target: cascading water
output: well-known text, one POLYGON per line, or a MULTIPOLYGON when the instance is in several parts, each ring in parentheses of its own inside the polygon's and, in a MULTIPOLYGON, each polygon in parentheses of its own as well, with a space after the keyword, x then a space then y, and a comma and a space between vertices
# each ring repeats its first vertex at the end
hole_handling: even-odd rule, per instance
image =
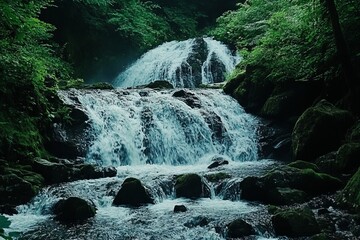
MULTIPOLYGON (((260 240, 273 235, 265 207, 261 205, 251 205, 239 200, 239 183, 245 176, 262 174, 265 170, 273 166, 274 162, 265 160, 257 161, 257 120, 242 109, 235 100, 216 89, 178 89, 157 91, 149 89, 82 90, 59 91, 60 98, 67 104, 72 105, 85 113, 88 117, 89 128, 88 136, 84 141, 89 140, 86 161, 103 166, 117 166, 117 177, 92 180, 83 180, 45 187, 29 204, 18 207, 19 214, 9 217, 12 222, 10 230, 23 232, 20 239, 97 239, 182 239, 225 239, 226 225, 237 218, 245 219, 254 225, 260 240), (52 207, 59 199, 75 196, 92 201, 98 209, 96 216, 80 226, 65 226, 53 220, 52 207), (155 204, 135 208, 112 206, 112 202, 122 183, 127 177, 136 177, 149 189, 155 200, 155 204), (176 176, 188 173, 195 173, 199 175, 211 193, 209 198, 190 200, 175 197, 174 187, 176 176), (229 164, 213 169, 206 168, 215 158, 228 160, 229 164), (183 203, 188 209, 187 213, 174 214, 173 207, 183 203), (222 176, 222 179, 212 182, 213 177, 222 176)), ((223 79, 223 74, 232 70, 239 59, 231 55, 229 50, 223 44, 208 38, 166 43, 146 54, 130 68, 119 76, 116 85, 125 87, 142 85, 158 79, 166 79, 172 82, 174 86, 194 87, 202 83, 216 82, 223 79), (195 62, 199 64, 190 66, 195 62)))
POLYGON ((240 62, 240 57, 232 54, 230 50, 225 45, 218 41, 208 38, 198 38, 184 41, 174 41, 165 43, 146 53, 129 68, 117 77, 114 84, 119 87, 133 87, 147 84, 159 80, 166 80, 172 83, 173 87, 187 87, 191 88, 198 87, 201 83, 205 84, 224 81, 225 74, 229 73, 234 69, 236 64, 240 62))
POLYGON ((256 119, 248 114, 239 106, 235 100, 217 90, 210 91, 206 90, 187 91, 181 90, 166 91, 140 90, 124 90, 101 92, 72 90, 59 92, 66 104, 74 105, 80 103, 80 107, 89 117, 92 127, 91 138, 95 139, 90 146, 88 160, 98 162, 102 165, 110 165, 117 166, 121 165, 158 164, 178 165, 185 164, 195 164, 202 161, 206 161, 218 155, 234 161, 250 161, 257 160, 256 119))

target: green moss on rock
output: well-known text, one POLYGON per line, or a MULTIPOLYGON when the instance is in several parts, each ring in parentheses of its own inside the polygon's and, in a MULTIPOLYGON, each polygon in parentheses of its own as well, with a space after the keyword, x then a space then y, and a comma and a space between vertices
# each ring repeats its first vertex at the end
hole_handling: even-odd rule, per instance
POLYGON ((296 161, 289 164, 287 165, 294 168, 303 169, 311 169, 317 172, 319 172, 319 169, 316 164, 310 163, 305 161, 299 160, 296 161))
POLYGON ((218 172, 220 173, 217 173, 205 175, 205 177, 208 181, 213 182, 218 182, 220 181, 231 177, 232 176, 228 174, 223 172, 218 172))
POLYGON ((183 197, 193 199, 195 199, 206 196, 205 185, 204 185, 200 176, 196 174, 183 174, 185 175, 181 175, 176 178, 175 189, 176 197, 183 197))
POLYGON ((318 224, 313 213, 310 209, 306 208, 297 208, 295 209, 288 209, 279 211, 272 217, 272 221, 275 232, 277 236, 299 237, 310 236, 320 233, 320 229, 318 224))
POLYGON ((348 205, 353 208, 360 212, 360 167, 357 171, 349 181, 341 193, 338 200, 343 204, 348 205))
POLYGON ((341 146, 337 152, 336 159, 336 164, 339 170, 344 173, 354 173, 356 170, 360 165, 360 143, 349 143, 341 146))
POLYGON ((352 116, 350 112, 337 108, 329 102, 322 100, 313 107, 308 108, 301 116, 296 123, 292 134, 293 152, 296 159, 302 159, 308 161, 312 161, 320 156, 338 148, 345 136, 346 132, 353 122, 352 116))
POLYGON ((242 219, 238 219, 236 220, 235 220, 228 225, 228 228, 227 237, 234 238, 240 238, 252 235, 255 235, 255 231, 252 226, 243 220, 242 219))

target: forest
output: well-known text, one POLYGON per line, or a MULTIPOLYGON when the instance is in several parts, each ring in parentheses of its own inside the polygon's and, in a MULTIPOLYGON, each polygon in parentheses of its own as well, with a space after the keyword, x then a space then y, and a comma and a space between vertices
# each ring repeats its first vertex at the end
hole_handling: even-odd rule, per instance
MULTIPOLYGON (((256 129, 259 159, 276 159, 278 168, 256 175, 237 176, 241 193, 236 199, 259 202, 267 207, 274 230, 263 231, 258 227, 245 234, 249 224, 242 220, 224 223, 214 239, 228 239, 260 234, 264 237, 286 236, 290 238, 303 237, 307 239, 355 239, 359 237, 360 183, 360 2, 356 0, 230 0, 226 1, 156 0, 1 0, 0 8, 0 215, 0 233, 0 239, 41 239, 21 231, 5 231, 14 220, 10 216, 18 213, 16 206, 29 203, 37 195, 54 184, 106 177, 122 176, 117 166, 95 166, 90 162, 77 162, 79 158, 96 160, 102 152, 91 153, 87 142, 81 151, 70 141, 94 141, 96 135, 84 136, 90 122, 95 122, 90 113, 77 108, 83 104, 81 95, 76 91, 93 92, 94 96, 102 91, 119 94, 113 80, 144 54, 165 42, 210 39, 226 44, 232 54, 237 54, 241 59, 233 70, 227 73, 221 91, 235 99, 247 113, 259 120, 256 129), (320 205, 324 213, 313 216, 314 208, 302 207, 297 216, 294 204, 320 205), (69 131, 69 141, 60 142, 53 140, 64 131, 69 131), (338 219, 331 218, 334 207, 343 213, 338 219), (341 217, 343 229, 331 229, 325 225, 338 226, 341 217), (287 205, 288 212, 282 212, 282 205, 287 205), (322 204, 318 204, 315 199, 321 199, 322 204)), ((200 111, 197 115, 203 116, 202 121, 214 132, 210 140, 226 145, 230 129, 214 104, 212 110, 200 111)), ((148 139, 158 117, 146 107, 140 110, 144 137, 141 153, 156 158, 166 150, 151 150, 152 139, 148 139)), ((179 90, 170 96, 184 102, 192 109, 204 107, 205 96, 218 95, 179 90)), ((175 187, 197 180, 197 174, 181 172, 182 176, 174 175, 175 187)), ((218 172, 207 179, 216 187, 223 186, 230 173, 218 172)), ((124 141, 111 153, 132 156, 124 141)), ((141 189, 145 189, 137 179, 128 178, 122 183, 134 183, 142 192, 137 195, 145 198, 141 189)), ((190 59, 187 63, 195 74, 197 59, 190 59)), ((198 121, 190 119, 179 125, 183 127, 198 121)), ((231 103, 219 97, 217 101, 232 107, 231 103)), ((225 158, 217 164, 227 164, 229 159, 225 158)), ((156 93, 149 92, 151 98, 158 99, 156 93)), ((170 114, 180 116, 178 109, 170 114)), ((182 239, 195 239, 193 234, 182 239)), ((129 99, 136 93, 129 91, 129 99)), ((190 223, 196 227, 204 223, 190 223)), ((176 164, 188 163, 186 159, 176 164)), ((126 121, 117 124, 127 126, 126 121)), ((139 90, 141 98, 146 95, 139 90)), ((96 210, 92 205, 89 212, 96 210)), ((124 115, 132 112, 118 112, 124 115)), ((155 162, 149 159, 146 164, 155 162)), ((185 134, 194 132, 184 130, 185 134)))

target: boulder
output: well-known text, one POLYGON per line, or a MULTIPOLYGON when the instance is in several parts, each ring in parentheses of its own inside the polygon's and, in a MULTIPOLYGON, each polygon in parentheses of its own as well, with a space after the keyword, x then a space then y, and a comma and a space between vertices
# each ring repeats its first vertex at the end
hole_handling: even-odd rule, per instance
POLYGON ((313 163, 308 162, 300 160, 298 160, 289 164, 288 165, 288 166, 299 169, 311 169, 315 171, 315 172, 319 172, 320 171, 317 165, 313 163))
POLYGON ((17 205, 24 204, 31 200, 37 193, 37 191, 35 187, 28 181, 14 174, 8 174, 4 175, 0 175, 0 205, 8 204, 12 204, 17 205))
POLYGON ((338 169, 343 173, 351 173, 353 174, 360 166, 360 143, 348 143, 343 145, 338 149, 336 157, 336 164, 338 169))
POLYGON ((96 208, 94 204, 87 201, 83 199, 76 197, 69 197, 69 198, 58 201, 54 206, 53 210, 55 215, 55 219, 61 222, 66 224, 71 223, 81 222, 95 216, 96 212, 96 208))
POLYGON ((360 120, 356 122, 351 129, 351 130, 348 136, 348 140, 352 142, 360 142, 360 120))
POLYGON ((174 88, 172 84, 168 81, 164 80, 158 80, 153 82, 152 82, 148 84, 145 86, 146 88, 159 89, 172 89, 174 88))
POLYGON ((53 184, 58 183, 65 182, 70 180, 71 173, 69 168, 63 164, 59 163, 51 162, 47 160, 39 158, 35 158, 33 161, 33 167, 34 171, 35 171, 43 176, 46 184, 53 184))
POLYGON ((302 159, 308 161, 313 161, 320 156, 338 148, 345 136, 346 132, 353 122, 353 118, 350 112, 337 108, 333 105, 325 100, 322 100, 313 107, 308 108, 300 117, 296 123, 292 134, 293 152, 296 159, 302 159))
POLYGON ((203 176, 210 182, 218 182, 222 180, 227 179, 231 177, 232 176, 224 172, 217 172, 219 173, 210 174, 203 176))
POLYGON ((255 235, 256 232, 252 226, 243 220, 242 219, 239 219, 235 220, 228 225, 227 237, 232 238, 241 238, 252 235, 255 235))
POLYGON ((113 202, 113 205, 117 206, 122 205, 126 205, 131 206, 138 207, 145 204, 154 204, 154 200, 147 189, 142 185, 141 181, 135 178, 127 178, 123 183, 118 193, 117 193, 113 202))
POLYGON ((350 207, 357 210, 359 213, 360 209, 360 190, 359 192, 360 186, 360 167, 357 171, 348 182, 344 189, 342 191, 338 198, 338 201, 342 204, 350 207))
POLYGON ((229 164, 229 161, 222 159, 217 159, 215 160, 206 168, 211 169, 216 168, 220 166, 229 164))
POLYGON ((174 92, 172 96, 179 99, 180 100, 186 103, 189 107, 194 108, 201 108, 201 103, 200 99, 196 96, 197 95, 189 91, 183 90, 179 90, 175 92, 174 92))
POLYGON ((335 176, 339 176, 341 173, 336 160, 337 156, 337 151, 334 151, 321 156, 315 160, 315 163, 318 167, 320 172, 335 176))
POLYGON ((205 185, 204 185, 200 176, 196 174, 183 174, 185 175, 181 175, 176 178, 175 189, 176 197, 182 197, 186 198, 195 199, 203 197, 209 197, 210 195, 209 191, 205 185))
POLYGON ((287 209, 279 211, 271 218, 272 222, 275 232, 277 236, 300 237, 311 236, 320 233, 320 229, 318 224, 313 213, 310 209, 306 208, 297 208, 295 209, 287 209))
POLYGON ((174 211, 175 213, 182 212, 186 212, 187 210, 186 206, 182 205, 175 205, 174 207, 174 211))
POLYGON ((333 192, 341 188, 342 182, 338 179, 326 174, 316 172, 311 169, 300 169, 284 165, 284 166, 279 167, 272 170, 262 177, 247 177, 240 183, 241 193, 241 199, 253 201, 259 201, 270 204, 280 205, 304 202, 308 199, 308 195, 313 196, 319 195, 325 193, 333 192))

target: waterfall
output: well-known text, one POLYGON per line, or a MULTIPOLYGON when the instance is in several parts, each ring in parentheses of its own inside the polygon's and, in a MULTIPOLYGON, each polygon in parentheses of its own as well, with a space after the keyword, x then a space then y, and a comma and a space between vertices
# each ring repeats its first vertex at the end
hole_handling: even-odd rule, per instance
POLYGON ((79 90, 63 91, 59 93, 64 102, 71 105, 76 105, 88 115, 91 124, 90 139, 94 139, 89 146, 88 157, 89 161, 104 165, 111 165, 115 166, 128 165, 160 164, 175 165, 194 164, 209 160, 213 157, 219 156, 234 161, 251 161, 257 159, 256 119, 250 115, 245 113, 235 100, 218 90, 174 90, 156 91, 148 89, 141 90, 115 90, 109 91, 79 90))
POLYGON ((116 78, 114 85, 118 87, 131 87, 144 85, 159 80, 166 80, 172 83, 173 87, 185 87, 192 88, 197 87, 201 84, 208 83, 221 82, 225 80, 225 75, 233 70, 235 66, 240 60, 239 56, 233 55, 229 49, 222 43, 211 38, 197 38, 184 41, 174 41, 165 43, 146 53, 131 66, 116 78))

